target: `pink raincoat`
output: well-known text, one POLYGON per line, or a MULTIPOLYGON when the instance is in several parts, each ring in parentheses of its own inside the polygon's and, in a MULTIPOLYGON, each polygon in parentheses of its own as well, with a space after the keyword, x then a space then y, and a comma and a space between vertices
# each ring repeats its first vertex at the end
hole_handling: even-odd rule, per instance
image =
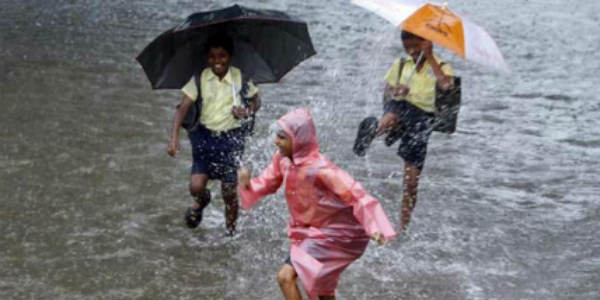
POLYGON ((395 232, 380 204, 376 199, 366 193, 362 186, 347 173, 336 166, 320 153, 312 117, 306 109, 297 109, 281 117, 278 122, 280 126, 292 139, 293 151, 293 161, 277 152, 271 163, 260 176, 251 180, 249 188, 239 189, 242 205, 247 210, 259 201, 262 197, 276 192, 284 181, 286 186, 285 193, 290 215, 288 223, 288 234, 291 242, 290 259, 309 297, 313 299, 320 295, 334 295, 342 271, 363 254, 373 233, 378 232, 388 239, 395 237, 395 232))

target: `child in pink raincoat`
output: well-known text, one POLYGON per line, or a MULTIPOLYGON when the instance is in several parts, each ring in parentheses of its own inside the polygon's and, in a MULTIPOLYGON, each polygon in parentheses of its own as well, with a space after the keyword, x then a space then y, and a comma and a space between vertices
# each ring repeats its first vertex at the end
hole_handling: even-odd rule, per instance
POLYGON ((278 273, 278 281, 285 299, 302 299, 295 279, 299 277, 310 299, 333 299, 340 275, 349 265, 363 254, 371 237, 381 245, 397 235, 378 201, 366 193, 362 186, 347 173, 336 166, 320 153, 312 117, 307 109, 295 109, 282 117, 277 121, 281 128, 274 141, 279 150, 274 154, 272 162, 259 177, 250 180, 249 171, 243 167, 238 173, 239 179, 239 194, 244 208, 248 209, 265 196, 276 192, 284 181, 286 186, 285 193, 290 215, 288 223, 288 234, 291 243, 290 256, 278 273))

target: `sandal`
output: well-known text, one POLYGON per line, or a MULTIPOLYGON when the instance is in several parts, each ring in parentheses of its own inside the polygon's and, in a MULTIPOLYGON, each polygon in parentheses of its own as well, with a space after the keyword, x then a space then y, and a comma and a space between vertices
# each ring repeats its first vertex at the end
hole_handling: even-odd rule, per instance
POLYGON ((197 227, 201 223, 202 219, 202 214, 203 210, 209 203, 211 200, 210 192, 207 188, 203 198, 197 197, 196 201, 198 204, 198 208, 188 207, 186 210, 184 218, 187 226, 192 229, 197 227))
POLYGON ((201 223, 202 219, 202 209, 195 209, 191 207, 186 208, 185 217, 186 225, 191 229, 195 228, 201 223))
POLYGON ((378 121, 376 117, 371 116, 366 118, 360 123, 355 141, 353 148, 354 153, 359 156, 366 156, 366 151, 369 147, 375 137, 378 124, 378 121))

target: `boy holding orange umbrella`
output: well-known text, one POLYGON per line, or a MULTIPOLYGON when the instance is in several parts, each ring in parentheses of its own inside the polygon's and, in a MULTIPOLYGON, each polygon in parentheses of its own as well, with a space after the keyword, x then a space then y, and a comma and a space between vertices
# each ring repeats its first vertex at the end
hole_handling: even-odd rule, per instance
POLYGON ((368 147, 374 138, 387 132, 386 143, 390 147, 397 139, 401 140, 397 153, 404 159, 404 171, 403 192, 401 214, 401 228, 406 230, 417 200, 417 190, 419 178, 424 165, 429 137, 434 128, 434 120, 436 88, 445 91, 453 87, 452 67, 434 55, 431 42, 407 31, 402 31, 401 36, 404 48, 410 57, 396 60, 384 77, 386 84, 384 92, 384 115, 378 120, 373 117, 367 118, 361 122, 354 148, 355 153, 360 156, 364 156, 368 147))

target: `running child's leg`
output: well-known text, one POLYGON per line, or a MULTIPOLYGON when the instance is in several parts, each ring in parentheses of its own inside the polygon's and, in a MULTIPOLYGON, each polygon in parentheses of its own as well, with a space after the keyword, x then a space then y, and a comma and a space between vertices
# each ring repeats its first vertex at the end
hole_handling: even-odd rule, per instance
POLYGON ((376 136, 379 136, 387 132, 392 128, 397 125, 398 121, 398 117, 395 113, 391 112, 386 112, 379 120, 377 129, 376 130, 376 136))
POLYGON ((417 201, 417 191, 420 175, 423 168, 427 153, 428 141, 432 131, 434 118, 433 114, 425 112, 410 104, 406 103, 404 109, 405 110, 402 116, 402 121, 405 126, 405 133, 402 137, 398 150, 398 155, 402 157, 404 161, 403 196, 402 198, 401 217, 400 221, 402 231, 407 228, 417 201))
POLYGON ((283 295, 286 300, 298 300, 302 299, 301 294, 296 282, 297 278, 297 274, 293 267, 289 263, 284 263, 277 275, 278 284, 279 284, 281 291, 283 295))
POLYGON ((222 182, 221 186, 223 199, 225 203, 225 217, 227 230, 227 234, 231 236, 235 235, 236 226, 236 222, 238 215, 239 206, 238 203, 236 187, 237 187, 237 183, 222 182))
POLYGON ((412 212, 416 205, 417 199, 418 181, 422 170, 405 161, 405 166, 403 184, 403 195, 401 209, 401 229, 406 230, 410 221, 412 212))
POLYGON ((196 198, 200 198, 205 196, 206 192, 207 192, 206 187, 208 180, 208 176, 205 174, 192 174, 190 177, 189 190, 192 197, 196 198))
POLYGON ((200 223, 202 219, 202 212, 204 208, 208 205, 211 199, 210 192, 206 189, 206 185, 208 181, 208 176, 204 174, 200 174, 196 173, 191 175, 190 178, 189 189, 190 193, 195 199, 191 207, 186 210, 185 217, 186 222, 189 228, 193 228, 197 227, 200 223))

